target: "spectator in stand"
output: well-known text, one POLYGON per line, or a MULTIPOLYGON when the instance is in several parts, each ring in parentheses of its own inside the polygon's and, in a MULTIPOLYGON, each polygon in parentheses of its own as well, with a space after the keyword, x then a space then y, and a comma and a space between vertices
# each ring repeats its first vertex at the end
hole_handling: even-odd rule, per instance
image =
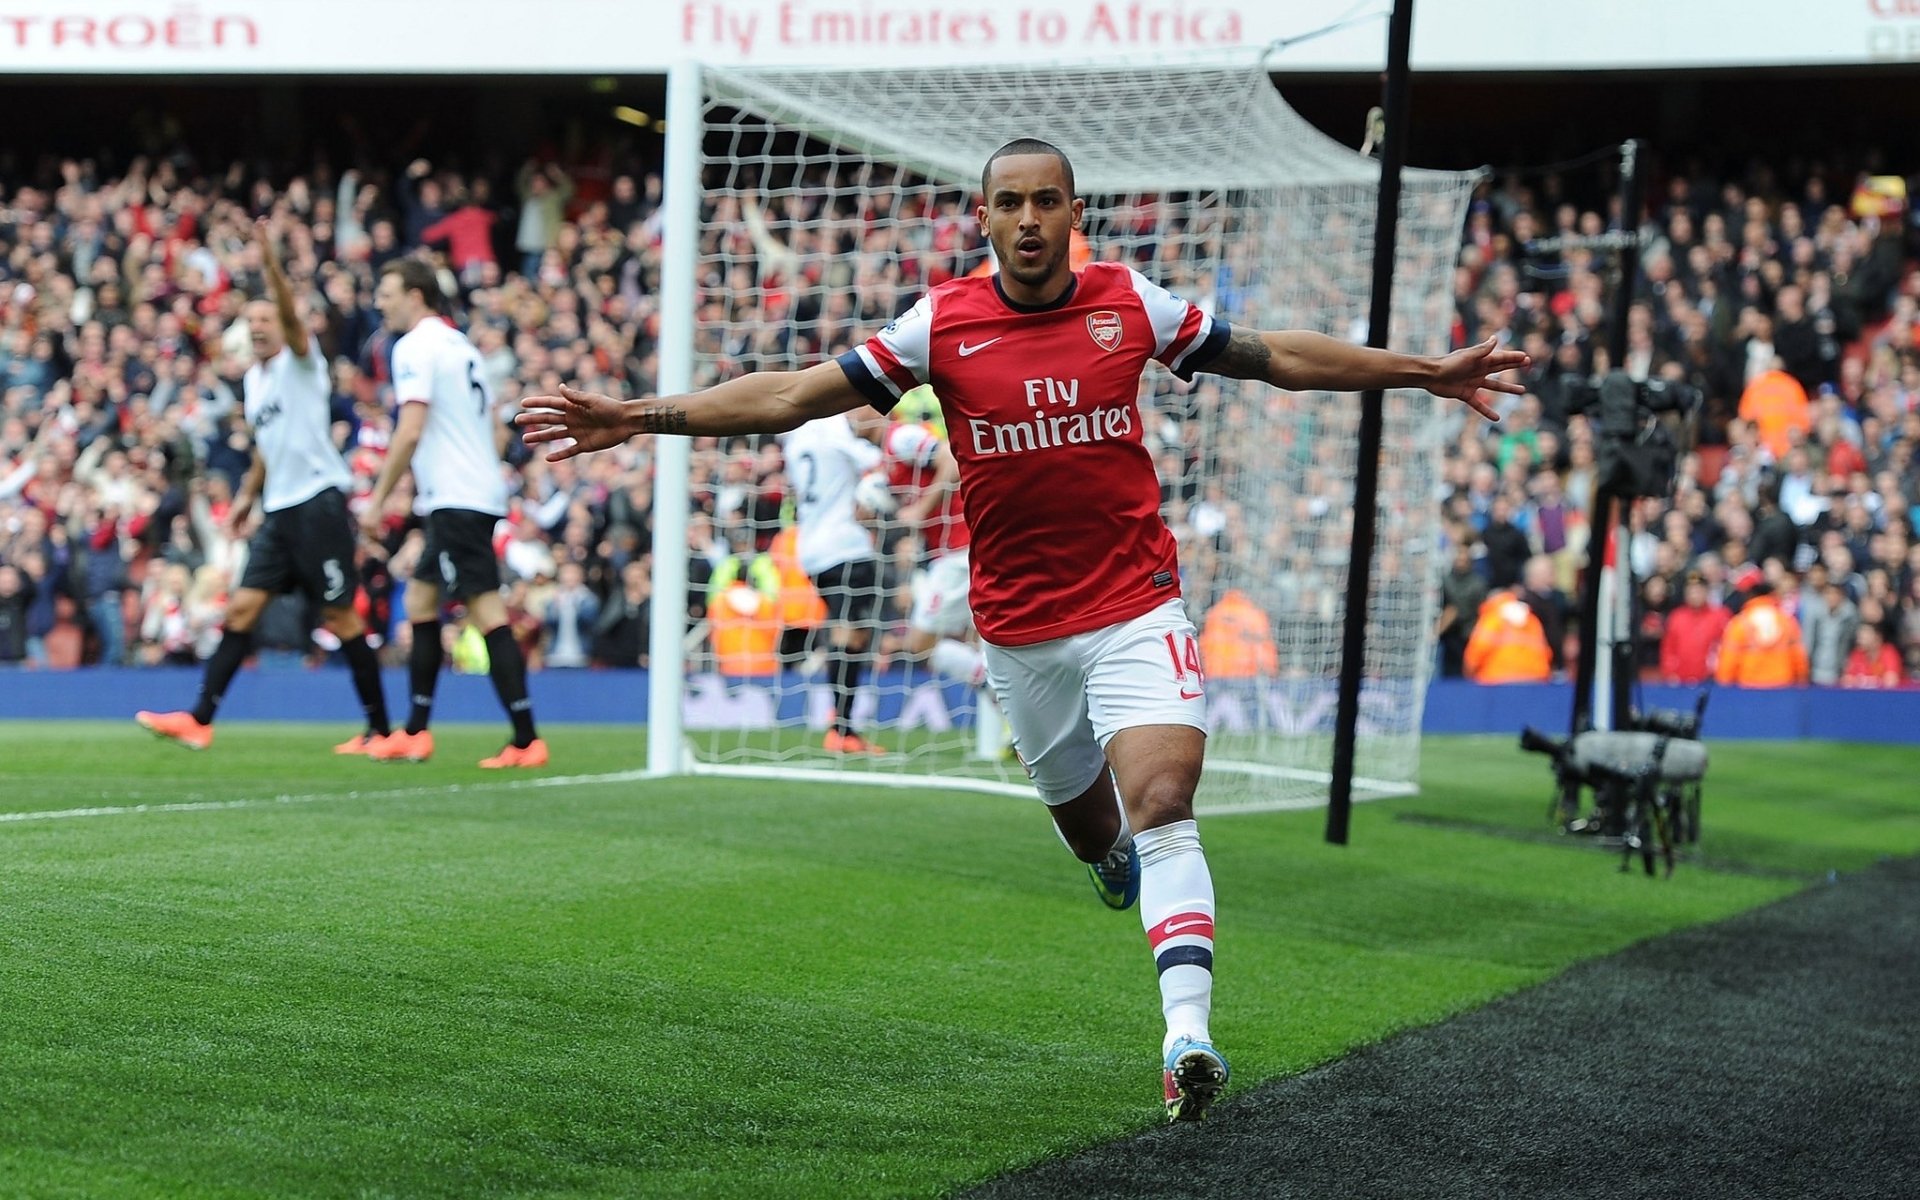
POLYGON ((0 564, 0 666, 16 666, 24 664, 28 655, 27 613, 37 594, 35 586, 17 566, 0 564))
POLYGON ((1549 648, 1551 669, 1556 675, 1565 669, 1563 649, 1572 608, 1571 599, 1556 586, 1554 562, 1550 557, 1542 554, 1528 559, 1523 569, 1522 584, 1519 595, 1538 619, 1549 648))
POLYGON ((543 665, 552 669, 579 668, 589 665, 589 650, 600 607, 598 597, 585 585, 585 569, 579 561, 566 561, 559 564, 556 587, 547 600, 542 619, 548 639, 543 665))
POLYGON ((1440 610, 1436 624, 1436 637, 1440 653, 1440 673, 1443 678, 1458 678, 1465 674, 1464 660, 1468 638, 1489 591, 1487 583, 1476 567, 1473 539, 1462 535, 1454 543, 1450 567, 1441 584, 1440 610))
POLYGON ((1635 635, 1635 666, 1641 677, 1658 677, 1668 618, 1672 605, 1666 576, 1654 574, 1642 583, 1635 635))
POLYGON ((627 563, 620 573, 620 590, 603 606, 593 629, 591 654, 594 665, 615 668, 645 668, 649 660, 649 629, 652 594, 650 558, 642 557, 627 563))
POLYGON ((169 563, 148 579, 148 591, 140 603, 140 644, 135 655, 143 666, 192 666, 200 661, 200 628, 196 628, 187 593, 194 581, 191 571, 177 563, 169 563))
POLYGON ((1839 584, 1827 582, 1812 596, 1803 588, 1798 616, 1807 645, 1810 681, 1815 684, 1831 686, 1839 682, 1855 642, 1855 635, 1860 622, 1858 609, 1839 584))
POLYGON ((490 186, 484 176, 474 179, 467 192, 455 191, 452 211, 420 232, 420 243, 428 245, 446 242, 448 263, 465 289, 481 287, 498 274, 498 264, 493 245, 493 231, 499 215, 489 206, 490 186))
MULTIPOLYGON (((1767 482, 1761 486, 1758 510, 1753 519, 1753 532, 1747 548, 1752 558, 1763 565, 1772 558, 1786 564, 1793 563, 1799 537, 1795 522, 1781 510, 1780 501, 1781 485, 1767 482)), ((1805 459, 1805 451, 1797 448, 1790 454, 1805 459)))
POLYGON ((518 178, 521 211, 514 244, 522 256, 521 274, 528 281, 540 281, 545 257, 556 241, 574 186, 569 176, 555 163, 541 165, 530 159, 521 168, 518 178))
POLYGON ((48 666, 46 640, 58 621, 58 601, 65 598, 64 572, 57 574, 50 569, 44 550, 35 546, 36 539, 30 535, 25 541, 26 548, 16 552, 12 557, 33 597, 26 610, 26 655, 29 666, 48 666))
POLYGON ((1715 676, 1720 683, 1749 688, 1781 688, 1808 682, 1808 662, 1802 632, 1794 618, 1782 610, 1769 584, 1762 579, 1753 584, 1747 603, 1732 617, 1723 636, 1715 676))
POLYGON ((1887 644, 1879 627, 1872 624, 1862 623, 1855 632, 1856 639, 1839 681, 1842 686, 1850 688, 1890 688, 1902 686, 1905 680, 1904 664, 1894 648, 1887 644))
POLYGON ((1484 547, 1488 584, 1495 589, 1512 588, 1520 582, 1523 566, 1532 555, 1532 548, 1525 533, 1515 523, 1516 505, 1510 496, 1503 492, 1494 496, 1490 505, 1488 522, 1481 536, 1484 547))
POLYGON ((1732 616, 1725 607, 1712 602, 1706 577, 1700 571, 1692 571, 1685 579, 1681 605, 1667 614, 1660 646, 1660 675, 1668 683, 1690 685, 1701 683, 1711 676, 1712 659, 1732 616))

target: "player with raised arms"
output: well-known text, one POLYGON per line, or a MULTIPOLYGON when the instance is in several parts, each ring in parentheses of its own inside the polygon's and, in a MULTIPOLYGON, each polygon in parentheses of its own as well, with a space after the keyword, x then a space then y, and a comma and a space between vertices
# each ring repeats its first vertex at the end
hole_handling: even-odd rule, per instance
POLYGON ((384 467, 360 516, 368 537, 379 535, 387 498, 409 468, 414 473, 417 509, 424 514, 427 540, 404 597, 413 637, 409 660, 411 706, 406 726, 370 748, 369 757, 384 761, 426 761, 434 748, 429 722, 443 656, 440 611, 443 593, 465 602, 471 622, 485 638, 490 678, 511 723, 511 740, 500 752, 479 762, 486 769, 547 766, 549 753, 534 724, 524 656, 509 625, 492 533, 508 507, 500 453, 504 445, 484 364, 472 342, 440 314, 441 287, 433 267, 420 259, 402 258, 384 265, 374 299, 389 331, 399 335, 393 347, 393 391, 399 411, 384 467))
POLYGON ((226 520, 231 531, 243 528, 257 499, 266 515, 249 542, 247 563, 226 610, 222 638, 207 663, 196 707, 192 711, 136 713, 138 723, 160 736, 198 750, 212 745, 214 714, 234 676, 253 648, 253 631, 273 595, 298 591, 319 605, 321 623, 338 638, 365 716, 365 730, 334 749, 340 754, 361 754, 390 731, 376 655, 366 640, 366 625, 352 604, 358 587, 353 526, 345 501, 352 477, 331 436, 331 383, 328 366, 300 316, 267 219, 256 221, 255 235, 272 299, 251 300, 244 312, 255 360, 243 378, 243 413, 256 442, 252 464, 234 496, 226 520))
POLYGON ((1528 364, 1527 356, 1486 342, 1444 356, 1421 357, 1362 347, 1314 333, 1231 328, 1120 263, 1090 263, 1076 273, 1067 256, 1083 212, 1066 155, 1044 140, 1021 138, 998 149, 984 166, 979 216, 1001 270, 939 285, 874 337, 835 360, 798 371, 753 373, 691 395, 624 402, 575 390, 523 400, 517 423, 555 459, 608 449, 639 433, 720 436, 784 430, 868 403, 884 409, 917 384, 931 383, 941 402, 973 539, 971 601, 989 672, 1016 747, 1065 842, 1095 870, 1103 898, 1117 908, 1138 904, 1156 965, 1166 1026, 1161 1062, 1168 1115, 1173 1120, 1197 1120, 1225 1087, 1229 1065, 1209 1036, 1216 898, 1192 813, 1205 745, 1204 686, 1193 627, 1181 602, 1175 541, 1160 515, 1158 483, 1136 409, 1137 382, 1151 359, 1187 379, 1200 370, 1292 390, 1331 391, 1420 387, 1495 417, 1481 391, 1520 392, 1522 386, 1493 376, 1528 364))

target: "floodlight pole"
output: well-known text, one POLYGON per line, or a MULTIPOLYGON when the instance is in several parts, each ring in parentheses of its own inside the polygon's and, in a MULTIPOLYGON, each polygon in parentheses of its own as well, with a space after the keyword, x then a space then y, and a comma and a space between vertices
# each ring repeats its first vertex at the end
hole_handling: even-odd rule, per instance
MULTIPOLYGON (((1360 695, 1369 607, 1371 563, 1375 548, 1379 464, 1384 424, 1384 389, 1371 389, 1362 394, 1353 507, 1354 517, 1346 596, 1326 841, 1339 845, 1348 843, 1360 695)), ((1379 349, 1388 345, 1402 173, 1406 152, 1410 99, 1410 49, 1413 0, 1396 0, 1389 24, 1384 104, 1385 121, 1375 234, 1368 345, 1379 349)))
MULTIPOLYGON (((653 560, 649 639, 647 772, 652 775, 678 774, 684 766, 683 727, 688 571, 687 529, 690 511, 690 438, 659 434, 653 438, 652 556, 653 560)), ((701 154, 704 124, 700 67, 683 61, 670 67, 667 92, 667 124, 664 166, 658 396, 678 395, 691 390, 695 299, 695 265, 702 195, 701 154)))

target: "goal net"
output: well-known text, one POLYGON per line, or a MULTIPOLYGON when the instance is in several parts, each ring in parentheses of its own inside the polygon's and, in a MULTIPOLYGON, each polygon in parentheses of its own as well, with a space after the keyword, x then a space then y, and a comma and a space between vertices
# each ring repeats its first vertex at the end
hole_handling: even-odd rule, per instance
MULTIPOLYGON (((974 216, 982 165, 993 150, 1018 135, 1045 137, 1069 154, 1087 211, 1076 260, 1121 261, 1237 326, 1307 329, 1364 341, 1379 165, 1318 133, 1283 102, 1258 66, 1230 65, 828 70, 704 70, 703 198, 697 241, 693 384, 701 388, 749 371, 808 367, 859 343, 941 281, 992 267, 974 216)), ((1201 635, 1212 734, 1200 806, 1209 811, 1318 805, 1327 795, 1360 404, 1356 395, 1288 393, 1203 375, 1186 386, 1155 365, 1140 390, 1141 428, 1160 468, 1164 516, 1180 542, 1183 591, 1201 635)), ((694 770, 780 775, 827 772, 837 779, 1027 790, 1023 770, 999 740, 998 715, 969 682, 907 653, 915 590, 930 586, 927 548, 911 529, 879 525, 875 652, 853 723, 887 754, 848 756, 823 747, 834 709, 822 637, 805 633, 807 596, 781 581, 793 463, 779 476, 776 438, 694 443, 693 480, 719 479, 694 507, 711 512, 720 583, 703 591, 687 642, 684 736, 694 770)), ((1436 482, 1444 413, 1422 392, 1388 395, 1378 545, 1364 672, 1356 792, 1371 797, 1413 790, 1438 576, 1436 482)), ((1451 322, 1451 271, 1472 177, 1414 170, 1405 177, 1391 334, 1396 349, 1442 352, 1451 322)), ((941 428, 937 402, 912 394, 893 417, 941 428)), ((1065 480, 1039 503, 1101 503, 1082 481, 1065 480)))

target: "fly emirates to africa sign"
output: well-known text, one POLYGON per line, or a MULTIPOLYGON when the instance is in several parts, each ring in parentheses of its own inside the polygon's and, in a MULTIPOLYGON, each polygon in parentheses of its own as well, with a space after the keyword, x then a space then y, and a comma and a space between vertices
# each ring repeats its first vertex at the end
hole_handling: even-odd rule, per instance
POLYGON ((687 0, 680 6, 681 42, 689 47, 714 49, 747 63, 764 58, 788 59, 795 50, 877 53, 921 48, 1039 50, 1068 57, 1131 50, 1193 51, 1246 45, 1249 29, 1239 5, 1192 3, 1176 0, 1095 0, 1091 3, 949 4, 888 6, 832 0, 782 0, 772 5, 739 0, 687 0))

